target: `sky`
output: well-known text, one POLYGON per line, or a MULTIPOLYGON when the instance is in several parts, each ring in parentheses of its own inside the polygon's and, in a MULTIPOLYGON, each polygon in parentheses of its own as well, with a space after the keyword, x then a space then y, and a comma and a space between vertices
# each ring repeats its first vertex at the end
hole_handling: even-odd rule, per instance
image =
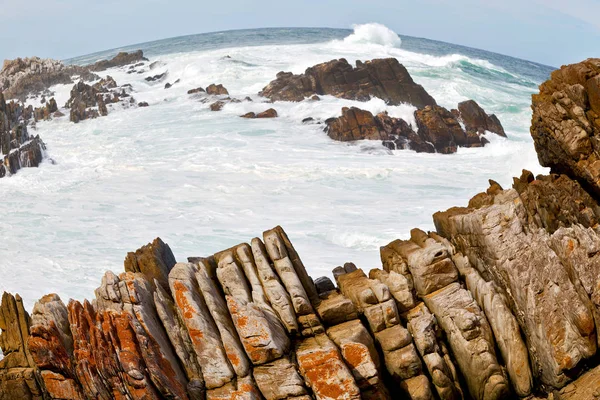
POLYGON ((316 27, 351 28, 353 24, 375 22, 383 24, 400 34, 439 40, 496 52, 553 66, 577 62, 589 57, 600 57, 600 0, 418 0, 297 0, 293 2, 285 0, 228 0, 224 1, 186 0, 27 0, 26 5, 20 0, 0 0, 0 59, 11 59, 16 57, 35 56, 63 59, 138 43, 184 35, 234 29, 269 27, 316 27))

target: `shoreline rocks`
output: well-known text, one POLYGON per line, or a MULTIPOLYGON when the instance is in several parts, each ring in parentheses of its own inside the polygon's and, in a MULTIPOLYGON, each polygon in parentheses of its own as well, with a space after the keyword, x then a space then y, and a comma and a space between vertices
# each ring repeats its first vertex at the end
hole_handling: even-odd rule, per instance
MULTIPOLYGON (((330 138, 340 141, 373 140, 381 140, 383 145, 391 150, 402 149, 408 149, 420 152, 449 154, 456 152, 458 147, 482 147, 489 142, 478 131, 470 130, 465 131, 454 114, 443 107, 437 106, 427 106, 414 112, 417 128, 416 132, 405 120, 391 117, 385 112, 374 115, 368 111, 353 107, 349 108, 343 107, 341 117, 327 119, 325 130, 330 138)), ((468 103, 481 110, 484 116, 489 117, 473 100, 468 103)), ((504 133, 502 127, 499 123, 494 129, 504 133)))
POLYGON ((356 67, 352 67, 344 58, 312 66, 302 74, 296 76, 290 72, 279 72, 275 80, 269 83, 259 94, 273 101, 301 101, 307 98, 314 98, 314 95, 331 95, 345 99, 367 101, 373 97, 381 98, 389 105, 398 105, 402 103, 412 104, 418 108, 422 108, 427 105, 436 105, 435 101, 425 90, 422 86, 415 83, 405 67, 394 58, 379 59, 363 62, 357 60, 356 67))

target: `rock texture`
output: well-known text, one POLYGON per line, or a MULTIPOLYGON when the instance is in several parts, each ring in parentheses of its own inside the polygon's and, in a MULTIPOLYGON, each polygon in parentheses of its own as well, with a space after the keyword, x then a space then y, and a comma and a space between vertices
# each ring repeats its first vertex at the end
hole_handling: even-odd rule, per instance
POLYGON ((27 121, 31 116, 32 112, 31 108, 26 108, 13 101, 6 103, 3 95, 0 91, 0 156, 3 156, 0 165, 0 178, 14 174, 21 168, 30 167, 38 167, 44 158, 45 148, 45 144, 39 136, 31 137, 28 132, 27 121))
POLYGON ((366 101, 373 97, 382 98, 388 105, 397 105, 401 103, 408 103, 420 108, 429 105, 436 105, 435 101, 425 90, 422 86, 415 83, 405 67, 394 58, 376 59, 364 62, 357 61, 356 67, 352 67, 345 59, 334 60, 308 68, 304 74, 295 75, 290 72, 281 72, 277 74, 277 78, 265 87, 259 94, 274 101, 301 101, 314 95, 332 95, 339 98, 366 101))
MULTIPOLYGON (((422 109, 415 111, 415 118, 417 125, 417 131, 403 119, 390 117, 385 111, 374 116, 371 112, 354 107, 342 109, 342 116, 326 120, 325 130, 332 139, 340 141, 371 140, 381 140, 383 145, 393 150, 400 149, 409 149, 419 152, 436 152, 448 154, 456 152, 458 147, 483 147, 488 141, 482 135, 484 130, 469 130, 465 131, 454 114, 440 106, 426 106, 422 109)), ((488 116, 483 111, 483 115, 488 116)))
POLYGON ((381 247, 382 268, 365 272, 350 262, 332 270, 335 283, 327 277, 312 279, 286 233, 278 226, 249 241, 213 254, 177 263, 168 246, 159 239, 126 256, 124 274, 106 273, 92 301, 70 301, 66 307, 57 295, 48 295, 36 302, 31 319, 23 308, 21 298, 4 293, 0 307, 0 346, 4 357, 0 362, 0 399, 128 399, 257 399, 278 400, 343 399, 386 400, 399 398, 496 400, 501 399, 594 399, 599 396, 600 290, 600 235, 598 195, 574 170, 564 169, 574 175, 534 176, 527 170, 506 190, 492 180, 488 190, 473 197, 467 206, 434 214, 437 233, 413 229, 408 237, 381 247))
POLYGON ((531 132, 540 163, 544 166, 550 167, 553 173, 565 174, 577 180, 589 190, 597 199, 600 195, 600 145, 597 138, 600 134, 600 59, 589 59, 581 63, 565 66, 552 73, 551 79, 541 85, 539 93, 533 96, 533 111, 531 132))

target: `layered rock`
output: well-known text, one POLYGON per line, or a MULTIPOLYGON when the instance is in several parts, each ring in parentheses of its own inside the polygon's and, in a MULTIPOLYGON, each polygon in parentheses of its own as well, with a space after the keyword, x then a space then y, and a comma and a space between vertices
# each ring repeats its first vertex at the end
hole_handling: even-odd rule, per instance
POLYGON ((32 112, 32 107, 25 108, 13 101, 6 103, 2 94, 0 91, 0 155, 4 155, 0 168, 0 178, 16 173, 19 169, 27 167, 38 167, 44 157, 45 149, 45 145, 39 136, 31 137, 28 132, 27 121, 31 116, 32 112))
POLYGON ((506 138, 506 135, 503 127, 497 116, 493 114, 489 115, 480 107, 478 103, 473 100, 468 100, 458 104, 458 110, 452 110, 453 114, 463 123, 467 132, 475 132, 481 134, 485 133, 487 131, 495 133, 506 138))
POLYGON ((357 61, 356 67, 352 67, 345 59, 334 60, 308 68, 303 74, 295 75, 290 72, 281 72, 277 74, 277 78, 265 87, 259 94, 274 101, 301 101, 314 95, 332 95, 339 98, 366 101, 373 97, 382 98, 388 105, 398 105, 402 103, 408 103, 420 108, 429 105, 436 105, 435 101, 425 90, 422 86, 415 83, 405 67, 394 58, 376 59, 364 62, 357 61))
POLYGON ((403 119, 391 117, 385 111, 374 116, 371 112, 354 107, 342 109, 342 116, 326 120, 325 130, 332 139, 340 141, 371 140, 381 140, 383 145, 393 150, 398 149, 409 149, 419 152, 436 152, 448 154, 456 152, 458 147, 480 147, 489 142, 481 135, 485 131, 469 130, 465 131, 454 114, 440 106, 427 106, 414 112, 417 125, 417 131, 403 119))
POLYGON ((120 102, 125 105, 136 104, 134 98, 130 96, 131 86, 127 85, 119 87, 116 82, 112 77, 108 76, 94 84, 89 85, 81 81, 74 85, 70 93, 70 97, 65 106, 66 108, 70 108, 70 121, 77 123, 83 120, 106 116, 108 112, 107 104, 116 103, 120 102))
POLYGON ((425 141, 413 131, 412 127, 402 119, 390 117, 387 113, 381 113, 375 116, 368 111, 354 107, 342 109, 342 116, 335 118, 327 119, 325 130, 330 138, 340 141, 369 140, 381 140, 384 145, 391 149, 410 149, 419 152, 435 152, 433 146, 425 141))
POLYGON ((553 173, 565 174, 579 181, 596 198, 600 198, 600 173, 599 144, 597 138, 600 133, 600 59, 589 59, 581 63, 565 66, 553 72, 550 79, 541 85, 539 94, 533 95, 533 111, 531 132, 540 163, 544 166, 549 167, 553 173))
POLYGON ((109 60, 101 60, 87 67, 92 71, 102 71, 111 68, 124 66, 138 63, 141 61, 148 61, 148 59, 144 57, 142 50, 138 50, 131 53, 123 52, 119 52, 116 56, 109 60))

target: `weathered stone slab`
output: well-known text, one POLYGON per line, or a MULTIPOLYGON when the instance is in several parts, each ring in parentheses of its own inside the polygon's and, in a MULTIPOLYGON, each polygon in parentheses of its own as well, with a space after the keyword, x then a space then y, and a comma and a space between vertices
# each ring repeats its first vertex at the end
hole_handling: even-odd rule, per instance
POLYGON ((495 355, 493 335, 490 327, 484 315, 468 291, 462 289, 458 283, 453 283, 438 291, 432 293, 424 297, 426 305, 436 317, 438 322, 445 333, 457 363, 468 386, 471 396, 477 400, 503 399, 511 392, 505 374, 495 355))
POLYGON ((360 392, 351 373, 345 364, 340 353, 334 343, 325 335, 316 335, 316 336, 303 339, 297 344, 296 351, 296 355, 300 371, 306 383, 312 390, 314 395, 317 400, 332 400, 336 399, 343 400, 349 399, 356 400, 361 400, 360 392))
POLYGON ((255 367, 253 373, 254 378, 259 389, 266 400, 281 400, 304 397, 309 398, 308 393, 304 385, 304 381, 297 372, 297 366, 289 359, 285 357, 274 361, 255 367))

